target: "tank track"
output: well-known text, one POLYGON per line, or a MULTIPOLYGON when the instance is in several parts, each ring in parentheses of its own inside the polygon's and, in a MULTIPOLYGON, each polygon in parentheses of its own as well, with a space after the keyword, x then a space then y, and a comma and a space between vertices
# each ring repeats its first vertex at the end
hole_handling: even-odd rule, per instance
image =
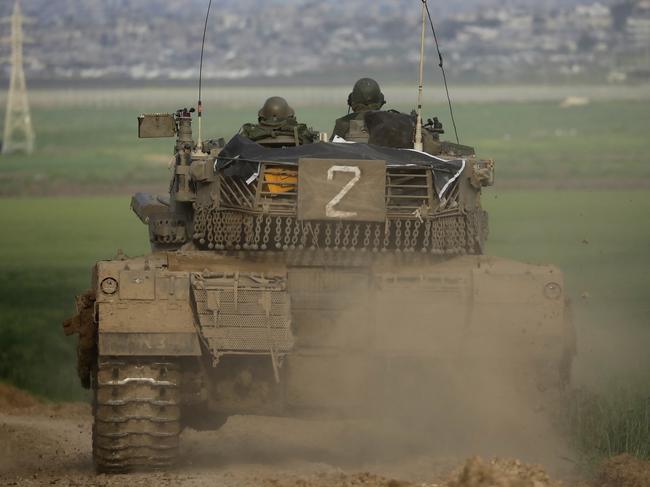
POLYGON ((173 465, 177 459, 180 430, 181 369, 179 365, 173 362, 153 359, 147 360, 122 359, 118 360, 100 360, 97 367, 94 384, 93 423, 93 457, 96 470, 103 473, 116 473, 163 468, 173 465))

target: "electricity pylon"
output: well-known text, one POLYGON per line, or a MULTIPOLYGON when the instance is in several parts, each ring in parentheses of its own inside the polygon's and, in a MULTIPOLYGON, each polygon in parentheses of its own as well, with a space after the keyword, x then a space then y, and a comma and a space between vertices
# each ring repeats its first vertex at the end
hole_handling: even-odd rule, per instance
POLYGON ((35 137, 30 114, 23 63, 23 45, 24 39, 22 25, 26 19, 22 16, 18 0, 16 0, 12 16, 7 19, 11 24, 11 37, 2 40, 11 42, 11 76, 5 116, 4 134, 2 144, 2 154, 7 154, 11 152, 23 151, 29 154, 33 152, 35 137))

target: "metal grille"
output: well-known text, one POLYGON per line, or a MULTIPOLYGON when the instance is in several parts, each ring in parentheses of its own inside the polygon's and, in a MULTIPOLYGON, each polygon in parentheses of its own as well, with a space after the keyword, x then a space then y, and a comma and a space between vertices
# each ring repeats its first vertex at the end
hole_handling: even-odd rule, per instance
MULTIPOLYGON (((269 343, 283 344, 286 343, 293 343, 293 337, 290 330, 284 329, 274 329, 269 332, 260 333, 259 330, 245 328, 229 327, 220 327, 212 329, 204 329, 203 334, 210 344, 214 343, 220 345, 216 353, 222 355, 232 352, 269 353, 269 343)), ((275 349, 277 354, 283 354, 289 351, 291 347, 283 347, 279 346, 275 349)))
POLYGON ((255 206, 256 198, 255 191, 251 189, 250 185, 243 180, 238 178, 225 177, 221 174, 219 178, 220 190, 220 199, 223 206, 228 207, 233 207, 245 209, 253 209, 255 206))
POLYGON ((293 215, 296 214, 298 189, 297 172, 298 170, 278 165, 265 164, 260 167, 260 173, 257 180, 255 206, 257 210, 279 214, 289 214, 293 215))
POLYGON ((267 353, 273 356, 288 352, 293 346, 290 315, 290 299, 286 289, 286 278, 278 276, 267 276, 248 273, 222 273, 218 274, 202 273, 194 273, 191 279, 192 288, 202 336, 207 343, 214 357, 230 353, 267 353))
POLYGON ((433 192, 433 179, 431 170, 424 168, 411 169, 388 168, 386 176, 386 206, 388 213, 407 214, 413 215, 418 214, 425 215, 429 213, 431 209, 435 207, 435 196, 433 192))

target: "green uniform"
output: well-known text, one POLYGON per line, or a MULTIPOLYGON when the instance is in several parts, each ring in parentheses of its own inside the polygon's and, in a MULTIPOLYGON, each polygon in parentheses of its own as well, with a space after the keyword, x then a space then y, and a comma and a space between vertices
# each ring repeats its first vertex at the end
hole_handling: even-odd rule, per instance
POLYGON ((263 145, 267 144, 272 145, 289 145, 292 141, 294 145, 300 145, 309 144, 318 141, 319 137, 318 132, 314 131, 305 124, 299 123, 294 119, 289 119, 281 125, 269 126, 262 123, 254 124, 250 123, 243 126, 240 131, 240 134, 250 139, 263 145))
POLYGON ((367 131, 365 127, 365 121, 364 119, 366 110, 355 112, 349 114, 336 120, 334 128, 332 133, 331 140, 336 136, 337 136, 350 141, 364 141, 364 135, 367 140, 367 131))
POLYGON ((350 141, 363 142, 368 142, 368 133, 365 123, 365 112, 372 110, 380 110, 386 102, 383 94, 378 83, 374 80, 370 78, 362 78, 356 82, 348 98, 348 105, 353 112, 336 120, 331 139, 337 136, 350 141))
POLYGON ((240 129, 240 134, 261 145, 273 147, 294 146, 313 143, 319 140, 319 133, 314 131, 306 125, 298 122, 295 117, 295 111, 290 107, 285 99, 281 97, 274 96, 267 99, 263 106, 258 113, 258 124, 247 123, 240 129))

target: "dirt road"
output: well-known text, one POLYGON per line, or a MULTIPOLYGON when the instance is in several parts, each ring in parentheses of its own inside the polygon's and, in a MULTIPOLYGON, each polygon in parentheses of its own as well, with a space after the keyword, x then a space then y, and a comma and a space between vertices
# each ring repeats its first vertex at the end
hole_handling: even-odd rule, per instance
MULTIPOLYGON (((180 485, 213 486, 294 485, 340 485, 347 481, 352 485, 407 485, 377 476, 402 469, 419 472, 420 481, 428 480, 425 485, 436 485, 429 472, 436 471, 441 479, 453 469, 457 462, 450 460, 439 460, 426 464, 404 462, 384 465, 360 464, 353 467, 343 456, 355 456, 355 452, 345 446, 346 428, 344 424, 334 428, 326 422, 310 427, 308 435, 301 421, 275 419, 234 417, 218 432, 185 431, 182 440, 183 447, 178 468, 171 473, 153 473, 111 476, 94 475, 91 456, 91 421, 89 411, 77 407, 24 414, 0 414, 0 444, 4 447, 0 462, 0 485, 95 485, 99 486, 180 485), (334 446, 340 442, 340 451, 334 446), (364 473, 372 470, 376 475, 364 473), (362 472, 355 476, 352 472, 362 472)), ((417 481, 411 473, 407 476, 417 481)))
MULTIPOLYGON (((180 463, 174 471, 111 476, 94 475, 91 456, 91 418, 87 405, 31 406, 0 414, 0 445, 4 446, 0 460, 0 485, 87 485, 104 486, 177 485, 200 486, 285 486, 322 487, 339 485, 360 486, 444 486, 462 463, 460 459, 421 454, 393 455, 394 451, 406 449, 407 439, 392 436, 393 448, 377 448, 373 443, 380 440, 365 433, 363 425, 339 421, 309 421, 254 417, 232 417, 218 432, 199 432, 188 430, 183 433, 180 463), (358 441, 359 435, 366 436, 366 440, 358 441)), ((532 470, 525 475, 542 480, 538 484, 530 483, 531 487, 551 486, 542 470, 532 470)), ((484 484, 462 483, 457 486, 478 486, 484 484)))
MULTIPOLYGON (((646 476, 637 483, 591 484, 569 476, 563 476, 564 483, 552 481, 543 469, 512 460, 486 461, 441 455, 441 451, 424 453, 411 444, 407 435, 399 436, 395 432, 374 434, 374 425, 340 421, 320 421, 234 416, 217 432, 186 431, 182 434, 180 463, 173 471, 110 476, 94 474, 91 455, 91 418, 89 406, 84 404, 42 405, 26 395, 8 405, 0 402, 0 485, 33 486, 49 485, 70 486, 149 486, 205 486, 332 487, 337 486, 382 487, 561 487, 642 487, 646 476), (391 445, 381 444, 389 437, 391 445)), ((619 461, 614 466, 616 476, 628 466, 619 461)))

